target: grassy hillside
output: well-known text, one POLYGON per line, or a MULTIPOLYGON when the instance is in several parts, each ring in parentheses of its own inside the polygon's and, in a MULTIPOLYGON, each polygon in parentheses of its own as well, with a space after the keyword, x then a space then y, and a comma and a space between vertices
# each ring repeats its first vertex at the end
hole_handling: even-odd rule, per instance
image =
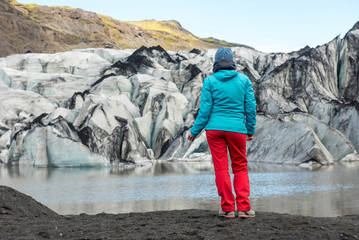
POLYGON ((33 4, 21 4, 13 0, 0 0, 0 10, 3 14, 0 15, 0 36, 5 36, 0 39, 0 57, 6 56, 12 54, 30 52, 51 52, 65 51, 78 48, 90 48, 88 47, 121 49, 128 48, 138 48, 143 45, 149 47, 149 46, 160 45, 167 50, 189 50, 196 48, 202 50, 224 46, 230 47, 239 45, 212 38, 200 38, 194 35, 185 29, 176 21, 165 21, 147 20, 136 22, 131 22, 119 21, 107 16, 95 13, 69 7, 55 6, 50 7, 33 4))

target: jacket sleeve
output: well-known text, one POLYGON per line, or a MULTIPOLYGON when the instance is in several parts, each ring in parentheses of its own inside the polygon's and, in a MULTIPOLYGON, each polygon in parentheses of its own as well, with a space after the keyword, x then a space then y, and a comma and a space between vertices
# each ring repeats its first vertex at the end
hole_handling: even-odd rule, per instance
POLYGON ((246 123, 247 133, 250 134, 254 135, 255 131, 256 119, 256 101, 254 96, 254 92, 253 90, 251 81, 248 78, 246 86, 246 92, 245 96, 244 107, 246 118, 245 125, 246 123))
POLYGON ((204 81, 201 94, 201 100, 199 112, 194 124, 191 129, 191 134, 194 138, 195 137, 200 133, 207 124, 212 111, 213 103, 212 94, 210 88, 210 81, 207 77, 204 81))

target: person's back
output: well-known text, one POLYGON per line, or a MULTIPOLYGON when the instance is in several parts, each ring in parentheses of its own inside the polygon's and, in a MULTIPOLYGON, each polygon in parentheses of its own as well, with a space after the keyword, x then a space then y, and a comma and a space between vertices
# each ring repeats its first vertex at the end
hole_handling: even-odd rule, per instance
POLYGON ((235 206, 237 203, 238 217, 254 217, 255 213, 251 208, 248 197, 250 193, 247 164, 246 151, 246 140, 252 140, 255 132, 256 114, 256 104, 251 82, 248 77, 235 71, 235 65, 231 49, 227 48, 219 48, 215 56, 215 61, 213 69, 214 74, 205 79, 203 84, 201 96, 201 103, 199 113, 189 134, 188 139, 194 141, 195 138, 205 127, 207 140, 211 151, 215 171, 217 188, 219 196, 221 196, 221 207, 219 212, 219 216, 231 218, 235 217, 235 206), (228 166, 228 149, 232 164, 232 169, 234 176, 233 183, 236 196, 235 200, 232 191, 232 186, 228 166))
POLYGON ((245 124, 246 114, 249 115, 255 111, 255 102, 246 103, 253 97, 252 85, 249 79, 246 75, 237 72, 233 70, 220 70, 208 78, 211 89, 213 101, 212 111, 205 129, 208 130, 221 130, 237 132, 247 134, 247 128, 245 124))

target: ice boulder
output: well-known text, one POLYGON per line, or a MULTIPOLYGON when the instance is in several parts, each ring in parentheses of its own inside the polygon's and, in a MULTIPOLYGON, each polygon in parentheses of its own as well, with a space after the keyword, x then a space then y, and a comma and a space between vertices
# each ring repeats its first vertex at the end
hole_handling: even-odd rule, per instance
POLYGON ((29 129, 25 128, 18 131, 13 135, 7 159, 8 164, 12 164, 27 165, 41 167, 82 167, 105 166, 109 166, 110 162, 103 156, 90 151, 82 142, 74 127, 61 117, 60 117, 43 126, 41 121, 34 123, 29 129))
POLYGON ((264 116, 257 116, 257 123, 258 127, 256 130, 255 139, 247 143, 248 160, 252 162, 261 162, 287 164, 294 164, 298 165, 305 162, 313 161, 323 165, 329 164, 333 163, 334 159, 332 155, 320 140, 314 130, 303 123, 298 123, 286 122, 282 120, 269 118, 264 116))

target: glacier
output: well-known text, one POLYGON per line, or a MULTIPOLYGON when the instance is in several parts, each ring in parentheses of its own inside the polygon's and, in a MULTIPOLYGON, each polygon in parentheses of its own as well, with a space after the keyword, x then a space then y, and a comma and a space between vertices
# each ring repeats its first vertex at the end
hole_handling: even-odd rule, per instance
MULTIPOLYGON (((188 130, 193 124, 200 106, 200 97, 203 81, 212 71, 215 49, 204 51, 166 51, 160 46, 124 50, 106 49, 80 49, 56 54, 21 54, 0 58, 0 164, 17 164, 44 167, 69 167, 108 166, 115 163, 139 165, 152 164, 154 160, 211 161, 210 154, 204 130, 193 143, 186 140, 188 130)), ((266 53, 245 47, 232 47, 238 71, 248 75, 253 84, 257 105, 257 127, 254 140, 247 144, 249 162, 301 165, 326 165, 341 161, 359 161, 359 21, 342 39, 337 37, 326 44, 314 48, 306 47, 298 51, 289 53, 266 53)))

